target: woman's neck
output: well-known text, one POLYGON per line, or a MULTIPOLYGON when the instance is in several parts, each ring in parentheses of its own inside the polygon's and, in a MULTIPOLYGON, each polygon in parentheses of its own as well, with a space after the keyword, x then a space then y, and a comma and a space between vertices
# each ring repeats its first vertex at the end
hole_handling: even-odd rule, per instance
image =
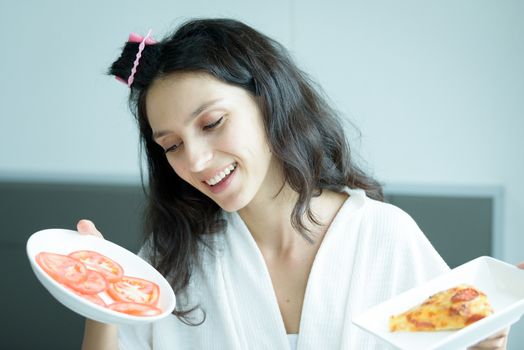
POLYGON ((259 195, 247 206, 239 211, 239 214, 249 229, 255 240, 260 247, 278 251, 287 249, 294 244, 297 234, 291 224, 291 214, 298 195, 294 192, 286 185, 282 189, 279 194, 276 189, 275 193, 267 191, 259 195))
MULTIPOLYGON (((247 206, 239 211, 240 216, 247 226, 260 249, 267 254, 277 257, 289 255, 311 244, 304 239, 291 224, 292 211, 299 195, 286 184, 279 193, 277 188, 274 193, 268 192, 259 195, 247 206)), ((307 216, 303 216, 303 223, 312 231, 310 236, 314 241, 313 245, 319 244, 329 225, 346 199, 347 195, 324 190, 321 195, 311 200, 311 208, 315 217, 322 225, 319 226, 310 221, 307 216)))

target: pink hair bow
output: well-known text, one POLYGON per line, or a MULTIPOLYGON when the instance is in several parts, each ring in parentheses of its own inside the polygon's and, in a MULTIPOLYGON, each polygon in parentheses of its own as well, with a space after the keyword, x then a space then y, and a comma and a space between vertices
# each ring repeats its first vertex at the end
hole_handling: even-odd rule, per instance
POLYGON ((150 29, 145 37, 143 37, 135 33, 130 33, 128 40, 129 42, 140 43, 138 49, 131 71, 131 73, 127 81, 117 76, 116 75, 116 79, 128 85, 128 87, 131 87, 139 64, 142 53, 146 45, 150 45, 158 43, 151 37, 152 30, 150 29))

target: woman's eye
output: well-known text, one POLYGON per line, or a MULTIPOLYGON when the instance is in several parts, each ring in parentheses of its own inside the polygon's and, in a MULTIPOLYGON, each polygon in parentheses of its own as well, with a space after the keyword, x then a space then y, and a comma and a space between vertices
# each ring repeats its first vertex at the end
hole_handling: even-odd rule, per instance
POLYGON ((179 146, 180 145, 176 144, 172 146, 166 149, 165 150, 166 155, 168 153, 176 150, 179 146))
POLYGON ((203 130, 209 130, 214 128, 220 124, 222 122, 223 118, 224 117, 221 117, 216 121, 203 127, 203 130))

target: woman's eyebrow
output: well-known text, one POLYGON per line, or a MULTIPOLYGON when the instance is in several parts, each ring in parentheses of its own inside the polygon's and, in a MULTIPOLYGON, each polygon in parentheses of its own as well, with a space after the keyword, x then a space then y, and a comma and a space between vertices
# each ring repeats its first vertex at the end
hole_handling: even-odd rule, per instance
POLYGON ((156 140, 172 132, 168 130, 159 130, 161 131, 157 131, 153 132, 153 140, 156 140))
POLYGON ((186 121, 186 123, 195 118, 201 113, 205 110, 209 108, 215 104, 220 102, 224 99, 222 98, 217 98, 219 99, 212 100, 204 103, 191 113, 189 117, 186 121))
MULTIPOLYGON (((224 100, 223 98, 219 98, 217 99, 205 102, 192 112, 186 120, 185 122, 186 124, 190 122, 191 120, 195 118, 205 110, 220 102, 224 100)), ((155 131, 153 134, 153 139, 155 140, 172 132, 168 130, 158 130, 160 131, 155 131)))

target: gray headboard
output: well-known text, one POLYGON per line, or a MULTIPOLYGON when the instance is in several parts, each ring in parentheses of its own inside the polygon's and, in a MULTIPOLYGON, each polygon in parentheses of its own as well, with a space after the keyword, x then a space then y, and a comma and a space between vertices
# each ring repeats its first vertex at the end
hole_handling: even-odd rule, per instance
MULTIPOLYGON (((25 251, 25 244, 31 233, 48 228, 64 228, 75 229, 76 221, 81 218, 92 219, 107 239, 136 252, 139 248, 144 196, 140 185, 89 184, 83 183, 60 184, 43 182, 39 183, 0 181, 0 213, 2 228, 0 239, 0 271, 2 278, 3 312, 10 317, 1 317, 3 334, 1 347, 7 349, 76 349, 80 347, 83 331, 83 319, 61 305, 41 286, 32 272, 25 251)), ((453 267, 481 255, 493 255, 493 230, 496 226, 493 216, 495 199, 489 195, 454 195, 452 191, 445 195, 439 189, 433 193, 425 191, 407 191, 403 189, 386 191, 388 201, 402 208, 412 216, 447 262, 453 267)))

